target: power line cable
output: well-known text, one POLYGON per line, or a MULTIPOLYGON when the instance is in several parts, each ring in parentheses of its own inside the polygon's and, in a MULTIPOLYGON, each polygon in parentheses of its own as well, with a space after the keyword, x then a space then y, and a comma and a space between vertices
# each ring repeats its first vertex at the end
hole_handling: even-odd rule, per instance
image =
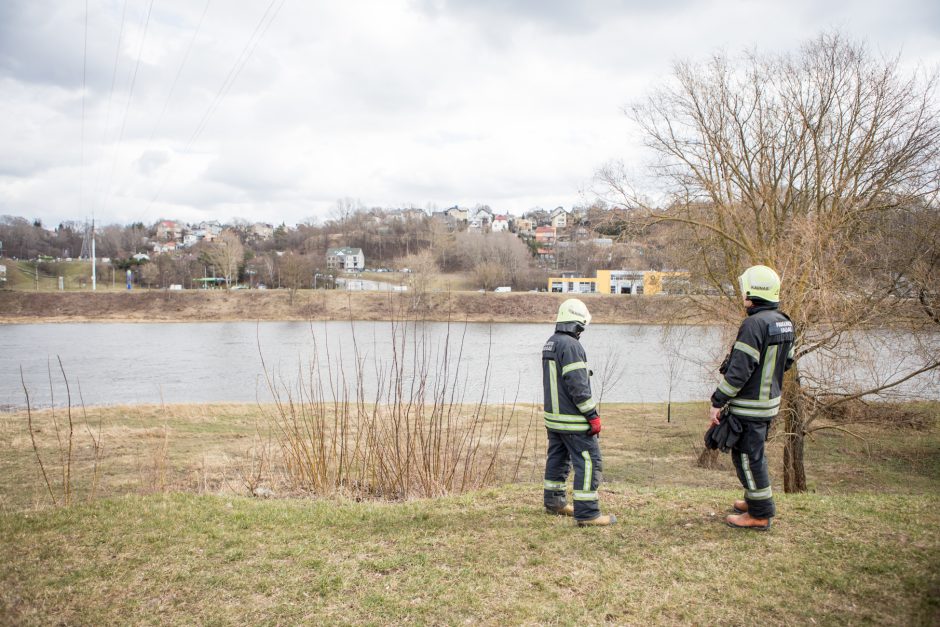
POLYGON ((88 18, 88 0, 85 0, 85 7, 84 35, 83 50, 82 92, 81 143, 80 167, 80 212, 84 212, 84 200, 85 148, 85 113, 86 91, 87 63, 88 18))
POLYGON ((166 112, 177 84, 190 55, 197 36, 200 31, 208 10, 211 0, 206 1, 202 14, 189 42, 188 46, 182 59, 168 93, 162 109, 151 131, 148 143, 152 143, 156 131, 166 112))
MULTIPOLYGON (((183 148, 182 152, 188 152, 191 146, 205 129, 209 121, 260 43, 270 26, 285 4, 287 0, 282 0, 272 14, 271 10, 279 0, 272 0, 249 37, 245 45, 220 86, 215 96, 203 115, 193 133, 183 148)), ((167 171, 160 186, 144 210, 146 214, 163 192, 169 179, 172 168, 167 171)))
MULTIPOLYGON (((106 108, 105 124, 102 133, 102 145, 106 144, 108 129, 110 125, 111 108, 115 85, 122 41, 123 41, 123 34, 126 21, 126 15, 128 0, 124 0, 118 39, 114 59, 110 88, 106 108)), ((101 181, 101 165, 96 168, 95 186, 93 195, 94 201, 97 204, 100 193, 101 181)))
POLYGON ((227 94, 236 79, 254 52, 275 17, 286 0, 282 0, 278 8, 264 26, 264 22, 277 0, 272 0, 262 16, 245 46, 220 87, 215 97, 203 116, 198 126, 184 148, 184 152, 188 150, 205 128, 221 102, 227 94))
POLYGON ((132 100, 144 46, 149 26, 154 0, 150 0, 137 57, 129 89, 120 131, 113 153, 112 165, 110 175, 108 181, 108 192, 105 197, 104 201, 103 208, 107 206, 107 201, 112 194, 112 185, 117 158, 117 154, 124 136, 128 114, 132 100))

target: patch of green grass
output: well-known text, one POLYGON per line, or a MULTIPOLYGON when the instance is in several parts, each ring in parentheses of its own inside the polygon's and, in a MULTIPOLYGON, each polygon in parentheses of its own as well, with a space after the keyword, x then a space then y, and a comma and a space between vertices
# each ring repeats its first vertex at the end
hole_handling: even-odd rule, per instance
MULTIPOLYGON (((31 291, 50 291, 59 291, 58 277, 63 277, 63 287, 65 291, 91 290, 91 264, 89 260, 56 261, 42 262, 38 264, 38 284, 37 280, 37 263, 33 261, 2 259, 0 263, 7 266, 7 279, 0 287, 8 289, 31 291)), ((107 277, 97 276, 98 289, 111 289, 111 276, 109 271, 107 277)), ((123 287, 123 273, 119 272, 117 287, 123 287)))
POLYGON ((937 616, 940 548, 935 530, 940 522, 937 496, 851 494, 838 497, 781 496, 779 523, 768 533, 734 531, 720 522, 732 492, 689 488, 636 489, 616 482, 602 496, 604 507, 619 514, 622 523, 609 529, 579 530, 567 520, 542 514, 538 486, 510 486, 463 496, 394 504, 291 500, 260 501, 245 498, 173 494, 112 499, 65 510, 1 515, 0 616, 10 623, 156 622, 179 623, 335 622, 391 624, 405 622, 564 623, 587 622, 646 623, 733 623, 745 616, 750 624, 850 623, 911 624, 937 616))
MULTIPOLYGON (((542 514, 540 471, 543 434, 525 463, 527 481, 444 498, 391 503, 307 498, 252 499, 240 495, 233 469, 255 434, 259 408, 239 405, 89 410, 91 423, 102 417, 107 475, 100 491, 110 497, 59 509, 48 508, 20 415, 0 414, 0 624, 99 623, 223 624, 288 623, 396 624, 401 623, 569 624, 610 622, 620 624, 936 624, 940 618, 940 492, 937 474, 940 440, 936 423, 928 431, 857 429, 858 439, 837 431, 820 431, 807 448, 811 493, 786 496, 777 484, 778 517, 769 533, 732 530, 722 523, 730 502, 741 494, 729 462, 724 470, 701 470, 694 466, 706 417, 703 403, 674 405, 670 424, 661 405, 605 406, 602 446, 605 458, 601 504, 621 521, 607 529, 578 529, 567 519, 542 514), (149 494, 147 458, 166 441, 169 480, 157 494, 149 494), (228 473, 231 485, 216 480, 206 494, 198 494, 191 473, 228 473)), ((50 416, 38 415, 44 450, 51 452, 50 416)), ((773 478, 780 484, 780 443, 769 446, 773 478)))

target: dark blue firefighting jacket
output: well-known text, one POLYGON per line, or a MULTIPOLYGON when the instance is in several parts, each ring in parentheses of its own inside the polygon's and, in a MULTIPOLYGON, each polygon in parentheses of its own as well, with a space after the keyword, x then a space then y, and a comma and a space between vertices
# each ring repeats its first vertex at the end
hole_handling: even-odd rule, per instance
POLYGON ((711 397, 712 407, 722 407, 727 404, 731 412, 742 419, 754 421, 769 421, 779 412, 783 374, 792 364, 795 338, 793 324, 787 316, 776 309, 776 304, 762 303, 748 309, 748 317, 742 322, 735 342, 721 369, 724 377, 711 397))
POLYGON ((566 433, 580 433, 589 431, 588 421, 598 416, 597 405, 592 397, 589 371, 584 350, 578 339, 556 327, 556 331, 545 344, 542 351, 545 426, 552 431, 566 433))

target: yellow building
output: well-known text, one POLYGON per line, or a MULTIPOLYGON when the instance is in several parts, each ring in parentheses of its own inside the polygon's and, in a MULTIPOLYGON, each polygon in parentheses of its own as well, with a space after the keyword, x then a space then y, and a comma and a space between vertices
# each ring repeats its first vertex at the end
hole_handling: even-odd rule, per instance
POLYGON ((598 270, 594 278, 570 276, 552 277, 548 279, 548 291, 556 293, 591 294, 633 294, 654 295, 664 293, 688 293, 688 272, 676 272, 617 270, 598 270))

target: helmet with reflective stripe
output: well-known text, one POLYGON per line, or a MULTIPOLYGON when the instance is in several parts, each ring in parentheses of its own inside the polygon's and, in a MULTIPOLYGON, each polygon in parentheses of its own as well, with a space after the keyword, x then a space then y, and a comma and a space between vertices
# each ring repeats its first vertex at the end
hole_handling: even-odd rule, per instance
POLYGON ((780 299, 780 290, 781 282, 779 277, 775 271, 769 267, 762 265, 748 267, 738 278, 742 295, 749 299, 758 299, 773 303, 778 303, 780 299))
POLYGON ((563 323, 572 322, 580 324, 582 327, 586 327, 591 321, 591 316, 586 305, 580 299, 568 299, 560 305, 556 319, 556 323, 563 323))

